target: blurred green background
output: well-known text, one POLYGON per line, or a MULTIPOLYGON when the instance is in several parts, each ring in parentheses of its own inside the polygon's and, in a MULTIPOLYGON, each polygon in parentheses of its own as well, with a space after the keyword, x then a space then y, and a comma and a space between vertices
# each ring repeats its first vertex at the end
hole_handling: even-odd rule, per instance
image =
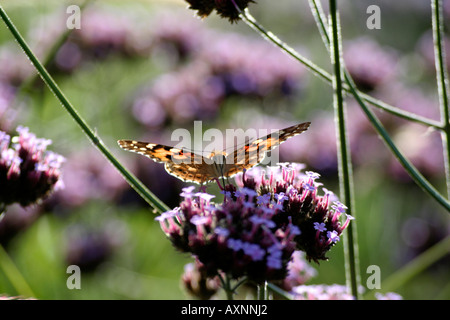
MULTIPOLYGON (((179 126, 192 130, 194 120, 203 120, 203 128, 256 128, 276 129, 304 121, 313 122, 308 132, 280 147, 281 160, 304 162, 308 169, 318 171, 325 186, 339 194, 336 161, 331 87, 282 54, 242 23, 232 24, 213 15, 203 20, 197 19, 182 0, 166 1, 91 1, 81 13, 81 29, 74 31, 48 64, 49 70, 67 97, 118 158, 170 207, 176 206, 183 183, 165 173, 162 165, 124 151, 117 146, 116 140, 130 138, 170 144, 170 133, 179 126), (257 75, 256 84, 248 85, 252 69, 257 75)), ((5 216, 14 221, 0 229, 0 241, 38 299, 184 299, 190 297, 181 289, 180 280, 184 265, 193 259, 175 251, 160 229, 150 208, 137 196, 86 138, 55 98, 39 80, 35 81, 33 69, 2 22, 0 28, 0 78, 4 96, 0 98, 0 130, 13 133, 18 124, 27 126, 39 137, 53 139, 50 149, 68 158, 63 168, 64 191, 59 191, 41 205, 29 208, 9 207, 5 216), (82 274, 82 290, 69 290, 66 286, 68 264, 87 264, 82 274)), ((383 281, 449 234, 449 214, 411 181, 388 152, 352 101, 348 98, 349 133, 354 164, 357 225, 362 285, 366 285, 368 265, 379 265, 383 281)), ((427 1, 365 1, 339 1, 345 61, 361 88, 386 102, 437 120, 439 115, 431 36, 431 10, 427 1), (366 27, 367 7, 375 3, 381 8, 381 30, 371 30, 366 27)), ((306 1, 290 0, 279 1, 259 0, 249 10, 263 25, 313 61, 331 72, 330 62, 306 1)), ((66 32, 67 7, 74 2, 7 0, 2 5, 38 56, 45 61, 55 42, 66 32)), ((442 148, 439 133, 380 112, 380 117, 400 147, 440 191, 445 193, 442 148)), ((395 290, 406 299, 450 299, 450 294, 449 253, 395 290)), ((340 242, 329 254, 330 260, 314 266, 319 273, 309 284, 345 284, 343 246, 340 242)), ((0 293, 13 296, 19 294, 0 269, 0 293)), ((450 7, 443 13, 450 22, 450 7)), ((217 193, 217 186, 211 186, 209 191, 217 193)))

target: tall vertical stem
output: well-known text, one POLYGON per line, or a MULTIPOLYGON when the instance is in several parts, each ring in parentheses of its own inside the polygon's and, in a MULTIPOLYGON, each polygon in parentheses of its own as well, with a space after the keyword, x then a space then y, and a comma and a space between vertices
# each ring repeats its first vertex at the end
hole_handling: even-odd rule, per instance
POLYGON ((443 124, 442 137, 443 149, 444 153, 445 173, 447 189, 447 196, 450 200, 450 163, 449 165, 450 157, 450 120, 448 94, 448 76, 445 61, 445 48, 443 44, 444 36, 444 31, 442 9, 442 0, 431 0, 432 16, 432 24, 434 45, 435 61, 436 74, 440 106, 441 116, 441 120, 443 124))
MULTIPOLYGON (((349 150, 348 139, 346 132, 346 125, 344 103, 344 90, 342 85, 343 73, 340 45, 340 32, 336 0, 330 0, 331 29, 330 34, 332 35, 331 48, 331 59, 334 69, 333 86, 336 129, 337 136, 338 164, 340 188, 340 200, 348 206, 348 213, 355 217, 352 164, 349 150)), ((356 229, 356 225, 353 221, 346 230, 346 235, 344 245, 347 286, 350 287, 352 295, 356 298, 360 298, 358 292, 358 288, 360 280, 356 229)))

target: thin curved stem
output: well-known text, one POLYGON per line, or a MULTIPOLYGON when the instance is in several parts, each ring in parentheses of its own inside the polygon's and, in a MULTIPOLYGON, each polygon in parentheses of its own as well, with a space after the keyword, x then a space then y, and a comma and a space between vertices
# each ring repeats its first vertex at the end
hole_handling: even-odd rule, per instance
POLYGON ((65 109, 88 137, 94 145, 122 175, 132 188, 158 212, 160 213, 171 210, 149 190, 130 172, 117 160, 106 146, 80 115, 63 93, 54 80, 42 64, 33 53, 18 30, 8 16, 6 12, 0 4, 0 16, 10 31, 17 42, 34 66, 45 83, 57 98, 65 109))
POLYGON ((239 286, 240 287, 243 284, 248 281, 247 277, 244 277, 238 281, 232 288, 232 292, 235 292, 239 286))
MULTIPOLYGON (((365 94, 361 94, 357 89, 351 77, 350 77, 346 71, 345 76, 345 80, 348 86, 350 92, 358 103, 375 129, 383 140, 386 145, 391 151, 410 176, 416 183, 418 185, 448 211, 450 212, 450 202, 441 195, 431 184, 417 169, 398 149, 381 123, 374 113, 367 107, 364 101, 365 94)), ((318 19, 317 23, 319 30, 322 30, 324 25, 323 18, 324 15, 321 9, 320 5, 311 6, 315 9, 319 11, 313 16, 318 19)), ((329 49, 329 42, 323 44, 329 49)), ((439 124, 439 129, 443 130, 443 125, 439 124)), ((325 39, 329 39, 329 35, 323 38, 325 39)), ((317 0, 309 0, 315 3, 317 0)), ((438 127, 429 125, 432 127, 438 128, 438 127)))
MULTIPOLYGON (((358 93, 363 100, 378 108, 401 118, 434 128, 438 130, 444 130, 444 127, 441 122, 424 117, 393 106, 386 103, 367 94, 357 90, 358 93)), ((324 44, 327 50, 330 51, 330 38, 328 34, 327 28, 324 22, 326 19, 320 1, 314 0, 309 0, 311 10, 324 44)), ((350 86, 348 78, 351 78, 346 68, 344 71, 346 83, 343 86, 346 92, 351 93, 350 86)))
MULTIPOLYGON (((271 42, 280 48, 286 53, 303 64, 303 65, 315 75, 324 80, 331 85, 333 79, 332 75, 308 59, 304 57, 277 37, 272 33, 264 28, 261 24, 257 22, 255 18, 249 13, 248 8, 243 11, 239 10, 243 21, 253 29, 262 35, 267 40, 271 42)), ((359 93, 364 100, 374 106, 399 117, 440 130, 443 130, 443 126, 440 122, 397 108, 386 103, 369 95, 359 92, 359 93)), ((343 88, 346 92, 351 93, 351 90, 348 83, 343 84, 343 88)))
POLYGON ((293 300, 294 298, 294 296, 290 293, 280 288, 272 283, 269 282, 267 286, 271 291, 284 298, 288 300, 293 300))

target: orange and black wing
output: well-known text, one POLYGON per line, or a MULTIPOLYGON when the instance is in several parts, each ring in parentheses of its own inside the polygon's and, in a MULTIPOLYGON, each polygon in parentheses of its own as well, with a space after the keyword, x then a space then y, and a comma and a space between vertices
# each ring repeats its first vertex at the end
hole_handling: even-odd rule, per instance
POLYGON ((270 151, 288 139, 305 131, 309 128, 311 122, 307 122, 298 124, 272 133, 266 136, 257 139, 247 144, 242 147, 238 148, 227 157, 225 172, 227 177, 230 177, 236 174, 252 167, 258 164, 264 159, 266 152, 270 151))
POLYGON ((118 143, 120 147, 128 151, 134 152, 145 156, 157 162, 165 163, 165 168, 168 173, 186 182, 193 182, 201 184, 213 179, 213 172, 211 166, 205 162, 205 157, 189 151, 164 145, 131 140, 119 140, 118 143))

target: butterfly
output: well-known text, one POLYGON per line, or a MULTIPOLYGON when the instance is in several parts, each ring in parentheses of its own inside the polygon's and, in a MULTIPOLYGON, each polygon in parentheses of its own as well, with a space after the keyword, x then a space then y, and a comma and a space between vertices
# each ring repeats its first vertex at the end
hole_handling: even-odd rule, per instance
POLYGON ((235 149, 229 154, 224 151, 211 153, 206 157, 188 150, 164 145, 132 140, 118 140, 119 146, 125 150, 137 153, 145 156, 157 162, 164 163, 166 172, 186 182, 193 182, 202 185, 207 182, 216 181, 220 178, 229 178, 258 164, 264 159, 266 153, 272 150, 288 139, 301 133, 307 130, 310 125, 310 121, 299 124, 295 125, 273 132, 270 134, 247 143, 243 146, 235 149))

